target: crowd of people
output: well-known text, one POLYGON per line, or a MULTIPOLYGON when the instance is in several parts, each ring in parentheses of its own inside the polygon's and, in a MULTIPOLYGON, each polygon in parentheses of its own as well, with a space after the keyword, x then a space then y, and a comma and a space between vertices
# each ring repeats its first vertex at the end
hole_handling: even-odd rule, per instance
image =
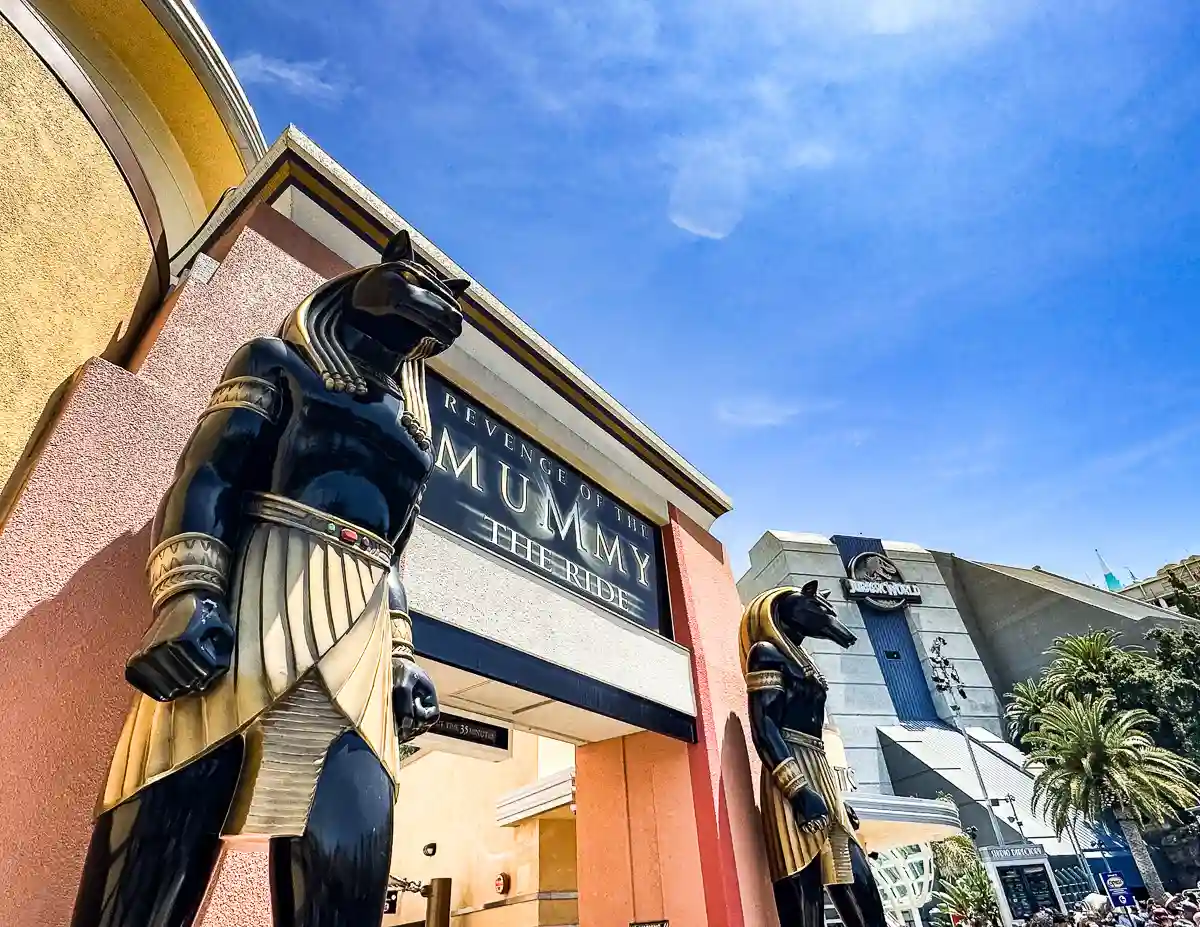
POLYGON ((1167 896, 1162 903, 1143 903, 1137 910, 1114 909, 1105 895, 1092 894, 1077 905, 1071 917, 1042 910, 1026 921, 1027 927, 1114 927, 1200 927, 1200 890, 1193 889, 1167 896))

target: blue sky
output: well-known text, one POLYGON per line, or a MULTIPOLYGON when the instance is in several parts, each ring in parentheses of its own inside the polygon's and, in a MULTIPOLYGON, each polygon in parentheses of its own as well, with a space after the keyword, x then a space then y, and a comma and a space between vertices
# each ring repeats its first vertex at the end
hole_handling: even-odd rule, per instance
POLYGON ((1099 581, 1096 546, 1124 579, 1199 549, 1200 272, 1200 9, 1183 2, 975 0, 453 0, 199 0, 199 8, 242 80, 269 140, 293 121, 728 492, 736 508, 715 525, 741 573, 749 546, 767 528, 880 536, 1099 581))

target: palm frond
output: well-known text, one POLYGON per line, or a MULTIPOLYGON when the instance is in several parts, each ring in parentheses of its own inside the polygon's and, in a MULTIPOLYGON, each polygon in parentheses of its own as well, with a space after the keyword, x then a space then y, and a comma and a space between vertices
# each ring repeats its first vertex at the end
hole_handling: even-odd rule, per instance
POLYGON ((1046 654, 1052 658, 1043 678, 1052 694, 1062 696, 1071 691, 1081 678, 1101 676, 1119 649, 1132 650, 1139 648, 1118 648, 1119 632, 1101 628, 1082 635, 1056 638, 1046 654))
MULTIPOLYGON (((1110 696, 1077 699, 1072 695, 1041 710, 1037 727, 1026 738, 1033 748, 1025 767, 1039 767, 1033 785, 1033 807, 1044 815, 1061 836, 1077 815, 1095 823, 1110 809, 1124 813, 1142 825, 1163 822, 1197 801, 1200 767, 1155 744, 1146 730, 1158 722, 1153 715, 1141 709, 1113 711, 1110 696)), ((1098 641, 1111 643, 1112 632, 1093 632, 1098 641)))

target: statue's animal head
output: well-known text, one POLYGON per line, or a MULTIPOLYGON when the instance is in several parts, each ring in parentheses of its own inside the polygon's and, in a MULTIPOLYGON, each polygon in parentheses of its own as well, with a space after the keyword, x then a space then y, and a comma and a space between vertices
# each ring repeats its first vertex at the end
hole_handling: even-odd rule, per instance
POLYGON ((798 645, 805 638, 819 638, 829 640, 844 648, 852 646, 857 640, 856 636, 838 620, 836 609, 828 597, 828 591, 818 591, 818 582, 813 580, 804 584, 799 593, 788 597, 779 613, 784 632, 798 645))
POLYGON ((416 260, 409 233, 402 230, 388 242, 378 266, 372 267, 358 277, 349 293, 343 308, 349 323, 402 356, 409 354, 421 344, 423 356, 431 356, 447 348, 462 332, 463 317, 456 298, 469 288, 469 281, 461 279, 442 279, 432 270, 416 260))

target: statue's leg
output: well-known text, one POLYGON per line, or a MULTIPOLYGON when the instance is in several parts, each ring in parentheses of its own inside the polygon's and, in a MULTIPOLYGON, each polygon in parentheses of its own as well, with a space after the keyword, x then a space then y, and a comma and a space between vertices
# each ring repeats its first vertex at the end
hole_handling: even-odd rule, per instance
POLYGON ((804 870, 774 884, 775 899, 781 927, 823 927, 825 899, 820 857, 818 856, 804 870))
POLYGON ((244 754, 244 742, 237 736, 209 754, 141 790, 129 800, 100 816, 95 825, 72 918, 73 927, 190 927, 203 900, 220 851, 220 833, 234 797, 244 754))
POLYGON ((884 927, 885 916, 879 891, 865 853, 856 841, 850 840, 850 848, 854 878, 854 884, 832 885, 828 887, 830 896, 846 927, 884 927))
POLYGON ((390 867, 394 799, 392 782, 381 763, 358 733, 351 731, 342 734, 329 749, 319 779, 303 837, 273 838, 270 848, 270 877, 274 927, 377 927, 381 923, 390 867))

